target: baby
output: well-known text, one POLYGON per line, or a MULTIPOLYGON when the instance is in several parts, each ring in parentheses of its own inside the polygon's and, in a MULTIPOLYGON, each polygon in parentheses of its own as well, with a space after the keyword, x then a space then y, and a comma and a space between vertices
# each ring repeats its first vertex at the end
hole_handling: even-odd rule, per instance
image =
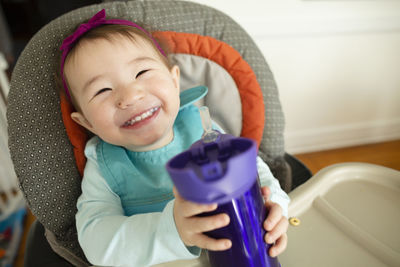
MULTIPOLYGON (((76 220, 79 242, 88 260, 94 265, 109 266, 147 266, 180 259, 189 259, 198 257, 202 248, 213 250, 225 250, 231 247, 231 241, 227 239, 213 239, 202 233, 229 225, 229 216, 225 213, 202 218, 196 215, 217 209, 217 204, 207 205, 194 203, 184 200, 175 189, 165 169, 166 161, 190 147, 192 143, 201 138, 202 132, 198 109, 193 105, 180 109, 180 68, 170 63, 163 49, 150 34, 138 25, 126 20, 106 19, 103 9, 87 23, 81 25, 72 35, 65 39, 62 46, 61 75, 65 92, 77 111, 71 113, 72 119, 95 135, 86 143, 85 154, 87 158, 82 185, 82 195, 78 198, 76 220)), ((262 190, 269 212, 263 226, 268 232, 265 236, 265 241, 273 245, 268 253, 272 256, 278 256, 287 246, 287 207, 290 199, 281 189, 265 163, 259 158, 257 163, 262 190)))

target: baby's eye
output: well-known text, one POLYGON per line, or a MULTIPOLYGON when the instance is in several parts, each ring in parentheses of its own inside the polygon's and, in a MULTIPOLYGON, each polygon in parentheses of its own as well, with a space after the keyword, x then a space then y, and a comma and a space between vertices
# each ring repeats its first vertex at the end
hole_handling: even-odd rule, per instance
POLYGON ((137 78, 141 75, 150 70, 147 69, 145 70, 141 70, 143 71, 138 72, 135 78, 137 78))
POLYGON ((94 97, 99 95, 109 90, 111 90, 111 88, 105 88, 101 89, 95 93, 94 97))

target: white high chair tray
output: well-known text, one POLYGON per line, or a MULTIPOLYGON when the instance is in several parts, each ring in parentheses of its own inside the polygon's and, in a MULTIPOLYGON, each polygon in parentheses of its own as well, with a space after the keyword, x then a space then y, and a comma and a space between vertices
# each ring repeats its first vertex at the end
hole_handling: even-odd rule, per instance
MULTIPOLYGON (((290 193, 291 201, 289 208, 290 216, 299 218, 300 222, 298 226, 289 226, 288 234, 289 238, 287 250, 279 258, 282 267, 311 267, 322 266, 327 267, 366 266, 370 267, 379 266, 400 266, 400 172, 395 170, 376 165, 361 163, 344 163, 330 166, 320 171, 305 183, 290 193)), ((203 256, 196 260, 179 261, 157 265, 157 267, 208 267, 209 265, 203 252, 203 256)))
POLYGON ((361 163, 345 163, 330 166, 320 171, 304 184, 289 194, 292 200, 289 209, 289 214, 300 219, 300 224, 296 226, 289 226, 288 234, 289 238, 287 250, 279 258, 282 266, 294 266, 299 267, 322 266, 326 267, 333 266, 400 266, 400 172, 395 170, 376 165, 361 163))

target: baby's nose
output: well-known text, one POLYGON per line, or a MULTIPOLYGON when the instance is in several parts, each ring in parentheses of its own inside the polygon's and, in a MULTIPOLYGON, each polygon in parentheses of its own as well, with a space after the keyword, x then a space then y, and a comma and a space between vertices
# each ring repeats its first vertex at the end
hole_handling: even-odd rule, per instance
POLYGON ((117 102, 117 106, 122 109, 128 108, 128 107, 132 106, 135 102, 139 101, 143 98, 145 97, 145 91, 141 89, 126 88, 128 89, 122 89, 118 96, 117 102))

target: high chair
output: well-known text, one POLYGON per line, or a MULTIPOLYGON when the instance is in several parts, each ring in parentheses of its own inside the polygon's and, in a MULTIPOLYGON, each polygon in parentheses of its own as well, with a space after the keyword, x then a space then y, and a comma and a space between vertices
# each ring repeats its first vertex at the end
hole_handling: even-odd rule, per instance
POLYGON ((83 151, 87 136, 83 130, 71 121, 69 115, 71 107, 60 94, 56 86, 54 74, 58 69, 59 48, 63 39, 79 24, 86 21, 104 7, 108 18, 114 17, 130 20, 147 27, 155 37, 170 45, 172 58, 181 68, 181 88, 185 89, 204 84, 210 89, 202 104, 209 106, 212 118, 227 132, 237 136, 244 136, 256 140, 259 145, 259 156, 267 163, 286 191, 302 183, 310 177, 311 173, 302 163, 285 153, 283 137, 284 119, 274 78, 262 54, 248 34, 235 22, 226 15, 212 8, 191 2, 154 0, 156 1, 133 1, 104 3, 85 7, 72 11, 54 20, 40 30, 30 41, 18 60, 12 75, 8 112, 9 134, 9 145, 18 178, 28 206, 37 219, 31 231, 28 243, 26 266, 88 266, 87 261, 78 243, 75 225, 76 201, 80 194, 81 176, 85 162, 83 151), (46 263, 45 255, 53 253, 55 251, 46 263), (43 240, 43 231, 47 240, 43 240))

